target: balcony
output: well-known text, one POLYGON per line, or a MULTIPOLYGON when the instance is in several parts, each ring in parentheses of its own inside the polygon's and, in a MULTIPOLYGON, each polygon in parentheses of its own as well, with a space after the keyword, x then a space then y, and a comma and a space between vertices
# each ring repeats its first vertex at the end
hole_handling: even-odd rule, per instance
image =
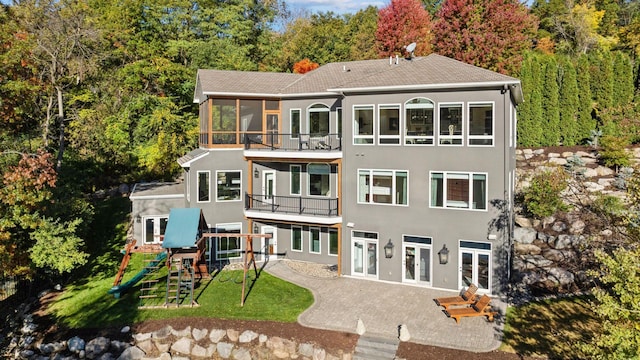
POLYGON ((338 212, 338 198, 332 198, 311 197, 291 196, 276 196, 249 194, 245 193, 245 214, 248 217, 277 220, 306 221, 328 224, 336 223, 342 221, 338 212), (313 217, 316 220, 308 220, 313 217))
POLYGON ((342 138, 340 134, 283 134, 275 132, 255 134, 244 134, 244 140, 245 156, 268 157, 282 157, 341 158, 342 154, 342 138))

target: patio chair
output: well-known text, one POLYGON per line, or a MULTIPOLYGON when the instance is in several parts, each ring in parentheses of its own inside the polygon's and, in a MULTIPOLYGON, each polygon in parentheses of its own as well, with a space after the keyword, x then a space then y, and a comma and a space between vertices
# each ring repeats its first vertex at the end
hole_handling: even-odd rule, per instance
POLYGON ((438 306, 443 306, 447 310, 450 306, 459 305, 465 305, 472 304, 476 299, 476 292, 479 288, 474 284, 470 284, 466 291, 461 295, 452 297, 446 297, 433 299, 438 306))
POLYGON ((493 321, 494 317, 498 312, 494 312, 489 304, 491 300, 490 296, 484 295, 470 307, 448 309, 443 311, 447 316, 455 319, 458 324, 461 318, 468 317, 487 316, 488 321, 493 321))

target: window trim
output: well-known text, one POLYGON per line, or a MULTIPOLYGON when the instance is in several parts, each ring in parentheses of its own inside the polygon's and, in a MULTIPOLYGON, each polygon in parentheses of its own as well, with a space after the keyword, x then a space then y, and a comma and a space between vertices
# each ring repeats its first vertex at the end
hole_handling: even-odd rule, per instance
MULTIPOLYGON (((160 221, 166 217, 168 224, 169 214, 162 214, 160 215, 145 215, 141 216, 141 222, 142 226, 141 237, 143 240, 141 245, 148 244, 161 244, 163 240, 156 241, 156 236, 159 237, 165 235, 160 232, 161 229, 159 220, 160 221), (147 236, 146 221, 149 219, 154 219, 154 232, 153 236, 155 241, 150 242, 146 241, 147 236), (157 235, 155 233, 156 227, 159 231, 159 234, 157 235)), ((166 232, 166 227, 165 230, 166 232)))
POLYGON ((356 194, 357 198, 357 204, 375 205, 390 206, 395 206, 408 207, 410 198, 409 193, 410 186, 409 183, 409 178, 410 174, 409 170, 399 169, 371 169, 359 168, 356 170, 357 186, 357 190, 356 194), (373 172, 377 171, 381 171, 392 172, 392 187, 391 189, 394 196, 392 196, 392 203, 385 203, 373 202, 373 198, 371 195, 369 201, 360 201, 360 171, 365 171, 369 173, 368 175, 370 180, 369 185, 369 194, 371 194, 373 185, 372 182, 373 172), (395 196, 397 188, 397 180, 396 182, 398 172, 402 172, 406 173, 407 183, 406 204, 400 204, 396 203, 397 200, 395 196))
POLYGON ((315 198, 322 198, 327 199, 332 197, 332 195, 331 176, 333 173, 333 169, 332 164, 328 163, 322 163, 315 162, 311 163, 308 163, 306 167, 306 171, 305 171, 307 178, 307 196, 315 198), (329 194, 327 195, 315 195, 311 194, 311 174, 309 171, 310 165, 325 165, 329 167, 329 174, 328 172, 329 180, 328 182, 329 186, 329 194))
POLYGON ((464 135, 467 130, 465 128, 465 120, 466 116, 465 111, 465 106, 464 102, 444 102, 438 103, 437 112, 438 123, 437 124, 437 143, 439 146, 456 147, 461 147, 465 145, 464 135), (440 115, 441 113, 441 108, 446 107, 453 105, 460 105, 461 114, 460 116, 462 128, 459 135, 448 135, 442 136, 440 131, 441 123, 440 115), (446 140, 454 141, 458 140, 461 142, 458 144, 451 143, 447 144, 441 142, 446 140))
POLYGON ((216 179, 216 183, 215 194, 216 202, 236 202, 243 201, 243 186, 242 170, 216 170, 215 173, 216 179), (224 173, 233 172, 239 172, 240 174, 240 190, 238 199, 226 200, 219 200, 218 197, 218 173, 220 173, 221 172, 226 172, 224 173))
POLYGON ((292 195, 296 195, 301 196, 302 194, 302 165, 300 164, 290 164, 289 167, 289 174, 290 172, 289 181, 289 194, 292 195), (294 194, 293 189, 294 182, 293 177, 294 172, 293 170, 294 168, 298 168, 298 186, 299 192, 294 194))
POLYGON ((470 211, 487 212, 488 210, 489 177, 487 172, 450 171, 437 171, 429 171, 429 199, 428 197, 429 208, 440 209, 470 211), (465 174, 469 175, 469 192, 468 207, 450 207, 446 206, 447 202, 446 196, 447 190, 447 182, 446 184, 447 174, 453 174, 451 173, 460 174, 465 174), (473 175, 484 175, 485 179, 485 190, 484 199, 485 197, 484 209, 474 208, 471 207, 474 194, 473 191, 473 175), (443 178, 443 206, 435 206, 432 204, 433 188, 433 174, 437 174, 435 173, 442 174, 443 178))
POLYGON ((471 101, 467 103, 467 146, 472 147, 496 147, 495 141, 496 119, 495 101, 471 101), (491 105, 492 110, 492 114, 491 135, 470 135, 471 128, 470 124, 471 108, 474 105, 491 105), (485 140, 488 139, 492 141, 490 145, 475 144, 471 144, 471 140, 485 140))
POLYGON ((309 232, 309 253, 312 254, 321 254, 322 252, 322 231, 321 227, 309 227, 308 234, 309 232), (312 230, 317 230, 318 232, 318 251, 316 252, 313 251, 313 235, 312 230))
MULTIPOLYGON (((231 253, 236 251, 231 251, 227 250, 223 251, 220 250, 219 241, 223 238, 219 236, 214 237, 215 241, 215 261, 241 259, 243 250, 243 243, 242 239, 238 236, 240 239, 239 243, 240 247, 237 251, 240 255, 237 257, 232 257, 220 258, 218 255, 223 252, 226 253, 231 253)), ((242 233, 242 222, 233 222, 231 223, 219 223, 215 224, 216 233, 218 233, 218 229, 223 226, 228 227, 239 227, 239 235, 242 233)))
POLYGON ((334 228, 328 228, 328 255, 331 256, 336 256, 336 258, 339 254, 339 246, 340 242, 338 229, 334 228), (331 250, 331 233, 335 233, 334 232, 336 233, 337 245, 337 249, 336 253, 332 253, 331 250))
POLYGON ((209 170, 198 170, 197 173, 197 182, 196 191, 197 195, 196 197, 197 203, 210 203, 211 201, 211 171, 209 170), (207 196, 207 200, 200 200, 200 183, 201 185, 200 174, 203 173, 207 174, 208 192, 207 196))
POLYGON ((308 106, 306 110, 307 116, 306 122, 307 128, 307 133, 311 136, 315 135, 314 134, 323 136, 331 133, 331 110, 329 106, 325 104, 320 102, 316 102, 308 106), (327 112, 328 116, 328 125, 327 134, 317 133, 312 134, 311 129, 311 112, 323 113, 327 112), (322 105, 323 108, 318 107, 317 109, 313 107, 317 105, 322 105))
POLYGON ((302 133, 302 109, 300 108, 291 108, 289 111, 289 130, 290 138, 293 139, 297 139, 299 134, 302 133), (298 112, 299 120, 298 118, 299 125, 298 123, 299 130, 298 134, 295 134, 292 127, 293 127, 293 114, 294 110, 298 112))
POLYGON ((375 146, 376 144, 375 138, 376 132, 376 121, 377 123, 376 114, 376 108, 375 104, 360 104, 352 106, 352 142, 354 146, 375 146), (357 109, 371 109, 373 118, 372 121, 372 135, 358 135, 356 128, 356 118, 355 114, 357 109), (357 143, 356 141, 357 139, 370 140, 370 143, 357 143))
POLYGON ((291 251, 296 252, 303 252, 304 250, 304 235, 303 237, 304 231, 302 226, 292 226, 291 229, 291 237, 290 235, 291 241, 291 251), (294 246, 294 229, 299 229, 300 231, 300 249, 295 249, 294 246))
POLYGON ((400 103, 394 103, 392 104, 378 104, 377 120, 377 144, 383 146, 400 146, 402 143, 402 107, 400 103), (397 109, 398 113, 397 126, 398 135, 384 135, 380 133, 382 128, 380 123, 381 119, 380 112, 384 109, 397 109), (398 143, 382 143, 380 139, 397 139, 398 143))

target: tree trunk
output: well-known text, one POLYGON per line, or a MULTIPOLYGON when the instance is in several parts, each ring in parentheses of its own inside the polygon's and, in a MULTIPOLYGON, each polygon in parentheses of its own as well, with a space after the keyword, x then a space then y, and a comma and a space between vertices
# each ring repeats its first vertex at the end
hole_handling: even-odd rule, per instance
POLYGON ((61 87, 57 86, 56 88, 58 100, 58 116, 60 124, 59 143, 59 147, 56 166, 56 172, 59 173, 61 169, 65 147, 64 122, 63 95, 61 87))

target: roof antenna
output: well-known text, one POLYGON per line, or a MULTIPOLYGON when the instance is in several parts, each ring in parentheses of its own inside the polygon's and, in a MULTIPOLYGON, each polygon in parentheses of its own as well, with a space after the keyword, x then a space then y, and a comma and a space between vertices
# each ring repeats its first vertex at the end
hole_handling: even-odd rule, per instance
POLYGON ((408 54, 407 55, 407 59, 410 60, 414 57, 414 52, 416 48, 417 44, 414 42, 410 44, 402 48, 404 48, 408 54))

